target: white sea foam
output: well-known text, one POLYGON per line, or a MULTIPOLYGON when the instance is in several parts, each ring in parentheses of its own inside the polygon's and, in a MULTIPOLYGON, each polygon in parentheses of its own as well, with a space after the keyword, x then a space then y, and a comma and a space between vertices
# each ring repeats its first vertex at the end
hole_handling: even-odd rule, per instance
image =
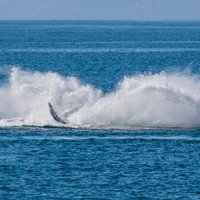
POLYGON ((118 85, 116 90, 108 94, 104 94, 90 85, 81 84, 80 81, 73 77, 63 77, 58 74, 49 72, 44 73, 24 71, 17 68, 12 68, 8 82, 0 87, 0 126, 20 126, 24 125, 31 126, 42 126, 46 125, 55 126, 61 126, 51 117, 48 106, 48 102, 51 102, 59 116, 67 122, 66 126, 70 127, 93 128, 120 128, 127 129, 137 127, 200 127, 200 77, 194 75, 190 75, 182 73, 167 73, 163 72, 158 74, 150 75, 138 75, 131 77, 125 77, 118 85))
MULTIPOLYGON (((132 135, 126 136, 114 136, 115 135, 111 136, 70 136, 20 136, 20 139, 23 140, 32 140, 30 141, 37 140, 44 140, 63 141, 63 140, 70 141, 74 141, 93 140, 138 140, 153 141, 157 140, 166 141, 193 141, 200 142, 200 137, 184 136, 185 135, 181 136, 130 136, 132 135)), ((14 136, 12 137, 6 137, 2 136, 1 139, 1 141, 9 141, 18 140, 19 138, 14 136)))

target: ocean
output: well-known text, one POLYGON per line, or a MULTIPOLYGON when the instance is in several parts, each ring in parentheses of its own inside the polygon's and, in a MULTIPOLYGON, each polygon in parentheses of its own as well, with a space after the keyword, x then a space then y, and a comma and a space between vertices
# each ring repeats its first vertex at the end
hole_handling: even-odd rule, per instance
POLYGON ((125 21, 0 21, 0 200, 46 199, 178 199, 200 199, 200 58, 200 22, 147 22, 125 21), (50 112, 48 103, 51 103, 56 113, 66 124, 56 122, 50 112))

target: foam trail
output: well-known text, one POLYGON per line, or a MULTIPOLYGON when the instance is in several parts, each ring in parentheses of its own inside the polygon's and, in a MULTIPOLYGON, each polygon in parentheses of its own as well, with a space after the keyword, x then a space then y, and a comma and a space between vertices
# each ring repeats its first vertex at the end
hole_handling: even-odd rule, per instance
POLYGON ((29 126, 42 126, 46 125, 57 126, 63 126, 53 120, 48 107, 48 102, 52 103, 59 116, 67 122, 66 126, 70 127, 91 128, 119 128, 128 129, 136 127, 181 127, 179 128, 189 127, 193 128, 200 127, 200 77, 194 75, 190 75, 178 73, 167 73, 163 72, 158 74, 150 75, 138 75, 131 77, 125 77, 123 81, 118 84, 118 88, 111 93, 105 95, 100 91, 89 85, 83 85, 75 77, 63 77, 58 74, 49 72, 45 73, 23 71, 18 68, 12 68, 8 82, 0 87, 0 126, 21 126, 25 125, 29 126))
MULTIPOLYGON (((191 141, 200 142, 200 137, 184 136, 102 136, 104 137, 98 136, 44 136, 24 136, 19 138, 21 139, 19 140, 32 140, 30 141, 37 140, 45 140, 64 141, 62 140, 70 141, 74 141, 93 140, 136 140, 153 141, 157 140, 166 141, 191 141)), ((20 139, 17 137, 1 137, 1 141, 14 141, 20 139)))

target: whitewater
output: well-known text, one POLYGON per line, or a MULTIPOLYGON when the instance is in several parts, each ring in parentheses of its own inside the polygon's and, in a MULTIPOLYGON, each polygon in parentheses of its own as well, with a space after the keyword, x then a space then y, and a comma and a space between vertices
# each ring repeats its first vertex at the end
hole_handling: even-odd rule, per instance
POLYGON ((35 71, 27 71, 13 66, 9 73, 8 80, 0 86, 0 127, 25 126, 63 126, 53 119, 49 111, 48 102, 51 102, 58 115, 66 122, 66 127, 77 128, 114 129, 151 128, 155 127, 162 128, 196 128, 200 127, 200 77, 197 75, 192 75, 188 73, 173 72, 173 73, 162 72, 155 74, 138 74, 133 76, 125 77, 122 81, 118 83, 115 90, 109 93, 105 93, 91 85, 83 83, 75 77, 64 77, 57 73, 49 72, 43 73, 35 71))

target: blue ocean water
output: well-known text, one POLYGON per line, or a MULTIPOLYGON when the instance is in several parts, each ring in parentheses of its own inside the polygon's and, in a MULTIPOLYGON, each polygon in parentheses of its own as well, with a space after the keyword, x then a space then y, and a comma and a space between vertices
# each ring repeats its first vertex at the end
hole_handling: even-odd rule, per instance
POLYGON ((199 135, 200 123, 200 26, 200 22, 148 22, 114 21, 0 21, 0 180, 0 199, 200 199, 200 139, 199 135), (47 102, 51 102, 57 113, 67 124, 63 126, 52 119, 47 102))

